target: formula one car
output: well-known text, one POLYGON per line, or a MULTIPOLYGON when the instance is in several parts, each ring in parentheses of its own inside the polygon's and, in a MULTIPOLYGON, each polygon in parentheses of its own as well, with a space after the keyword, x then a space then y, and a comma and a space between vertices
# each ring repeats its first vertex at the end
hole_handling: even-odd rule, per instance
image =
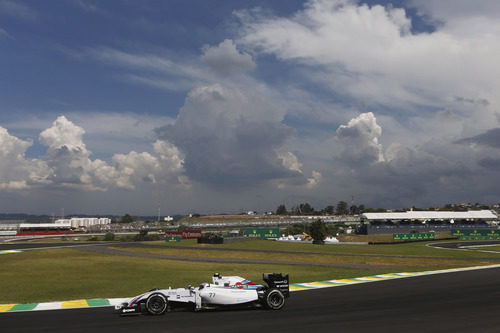
POLYGON ((289 297, 289 282, 288 275, 284 276, 280 273, 263 273, 263 279, 267 286, 255 283, 238 276, 222 276, 216 272, 212 279, 212 283, 203 283, 197 288, 190 286, 186 288, 153 289, 143 294, 139 295, 120 305, 116 305, 115 309, 122 315, 147 313, 153 315, 161 315, 168 311, 179 309, 192 310, 197 311, 207 309, 213 309, 229 307, 261 307, 273 310, 280 310, 285 304, 285 298, 289 297))

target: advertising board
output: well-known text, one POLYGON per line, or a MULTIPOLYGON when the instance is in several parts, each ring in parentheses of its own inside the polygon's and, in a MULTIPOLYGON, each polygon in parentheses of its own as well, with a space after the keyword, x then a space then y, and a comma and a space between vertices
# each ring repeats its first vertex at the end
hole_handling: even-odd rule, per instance
POLYGON ((263 238, 278 238, 280 237, 279 232, 279 228, 247 228, 245 232, 246 237, 263 238))
POLYGON ((180 242, 181 240, 181 236, 166 236, 165 239, 166 242, 180 242))
POLYGON ((393 236, 393 240, 411 241, 422 240, 430 240, 435 239, 435 233, 431 232, 429 233, 394 233, 393 236))
POLYGON ((165 232, 165 236, 167 237, 172 236, 178 236, 182 238, 183 239, 196 239, 201 237, 202 235, 202 231, 200 230, 185 230, 181 231, 169 231, 165 232))
POLYGON ((495 240, 500 239, 500 230, 496 229, 451 229, 451 236, 456 237, 460 240, 495 240))

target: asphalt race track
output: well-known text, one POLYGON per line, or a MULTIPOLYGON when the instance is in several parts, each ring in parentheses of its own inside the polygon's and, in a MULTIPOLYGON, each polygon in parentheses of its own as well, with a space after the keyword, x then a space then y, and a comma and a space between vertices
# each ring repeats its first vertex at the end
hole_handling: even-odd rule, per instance
POLYGON ((500 268, 423 276, 414 278, 409 278, 292 293, 285 308, 280 311, 251 310, 215 311, 197 313, 189 312, 172 312, 160 317, 147 316, 119 317, 112 308, 97 308, 89 309, 6 313, 0 314, 0 332, 205 332, 397 332, 500 332, 500 303, 500 268))
POLYGON ((430 244, 427 246, 434 247, 453 249, 458 249, 463 246, 485 245, 491 245, 500 244, 500 240, 483 240, 481 241, 455 241, 453 242, 439 243, 430 244))

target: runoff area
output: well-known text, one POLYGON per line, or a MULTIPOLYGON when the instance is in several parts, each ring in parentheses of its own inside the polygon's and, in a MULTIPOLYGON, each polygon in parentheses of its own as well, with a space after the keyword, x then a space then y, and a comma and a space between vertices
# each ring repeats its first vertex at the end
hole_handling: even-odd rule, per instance
POLYGON ((43 302, 124 297, 137 294, 152 288, 179 288, 202 283, 215 272, 227 275, 243 276, 257 283, 261 282, 263 272, 279 272, 290 275, 290 283, 339 280, 398 272, 419 272, 475 266, 495 265, 500 263, 500 253, 492 246, 490 251, 451 251, 447 249, 430 247, 426 245, 450 242, 450 233, 436 232, 434 240, 424 240, 408 242, 388 242, 387 235, 350 235, 345 237, 346 242, 333 245, 317 245, 306 242, 284 242, 253 237, 248 240, 219 244, 198 244, 197 239, 182 239, 178 242, 155 241, 143 242, 115 242, 75 240, 30 242, 31 249, 26 249, 24 244, 16 244, 18 250, 0 255, 0 290, 0 304, 27 304, 43 302))

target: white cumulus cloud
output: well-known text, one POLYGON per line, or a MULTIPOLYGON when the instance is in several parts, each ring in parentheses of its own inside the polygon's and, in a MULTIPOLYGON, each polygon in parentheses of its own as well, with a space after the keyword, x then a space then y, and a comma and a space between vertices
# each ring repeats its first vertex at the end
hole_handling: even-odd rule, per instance
MULTIPOLYGON (((452 103, 456 96, 465 98, 486 99, 498 107, 500 100, 495 92, 500 82, 500 63, 496 60, 500 50, 500 22, 497 18, 500 12, 497 5, 486 6, 497 15, 485 14, 486 10, 465 12, 456 16, 443 16, 444 21, 433 32, 415 33, 411 30, 412 22, 405 9, 388 6, 362 4, 355 1, 339 0, 335 1, 313 0, 308 2, 303 10, 290 17, 270 17, 259 13, 245 12, 239 13, 244 28, 238 43, 259 53, 272 54, 287 62, 308 66, 307 77, 314 82, 322 82, 330 89, 370 104, 389 106, 411 114, 415 110, 414 106, 438 107, 452 103)), ((454 5, 429 5, 425 8, 439 8, 441 14, 454 5)))
POLYGON ((336 138, 342 145, 341 159, 349 165, 366 164, 383 161, 382 146, 378 140, 382 133, 382 128, 377 124, 376 119, 373 113, 369 112, 361 114, 357 117, 350 120, 347 125, 341 125, 336 132, 336 138))
POLYGON ((9 134, 5 128, 0 127, 0 190, 16 190, 29 188, 31 184, 42 183, 46 183, 49 172, 47 165, 43 161, 36 159, 26 159, 25 155, 26 151, 32 144, 32 142, 23 140, 9 134))
POLYGON ((114 154, 111 163, 98 159, 92 159, 92 154, 82 139, 86 131, 63 116, 59 116, 50 127, 41 132, 39 136, 39 142, 47 147, 47 153, 38 159, 25 159, 25 152, 32 145, 32 141, 25 141, 11 135, 4 128, 0 127, 0 190, 18 190, 30 188, 34 185, 78 189, 88 191, 105 191, 111 188, 134 189, 137 184, 144 183, 157 183, 189 186, 189 180, 183 174, 183 159, 177 148, 168 142, 158 140, 152 144, 153 152, 141 152, 131 151, 126 154, 114 154))
POLYGON ((183 167, 183 161, 179 150, 174 146, 168 142, 160 140, 154 142, 154 154, 146 152, 139 153, 132 151, 127 154, 114 154, 113 161, 117 166, 119 178, 116 183, 123 187, 130 188, 134 188, 133 183, 141 182, 156 183, 166 183, 181 184, 185 182, 182 177, 183 167))
POLYGON ((207 65, 215 72, 225 75, 229 75, 237 73, 241 73, 252 70, 257 66, 249 54, 239 52, 236 47, 233 41, 229 39, 226 39, 217 46, 213 47, 207 46, 204 49, 204 53, 201 57, 201 62, 207 65))

